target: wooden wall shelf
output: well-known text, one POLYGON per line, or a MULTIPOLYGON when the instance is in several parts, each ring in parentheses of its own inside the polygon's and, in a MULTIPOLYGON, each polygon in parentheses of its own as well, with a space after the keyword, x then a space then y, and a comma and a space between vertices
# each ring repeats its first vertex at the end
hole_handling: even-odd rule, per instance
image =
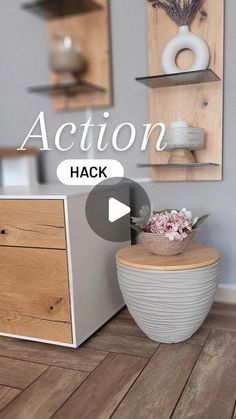
MULTIPOLYGON (((223 121, 224 49, 224 0, 217 0, 211 1, 203 0, 202 4, 191 25, 191 31, 202 37, 208 44, 210 51, 210 60, 209 69, 201 72, 188 72, 170 75, 162 75, 160 60, 161 51, 170 39, 176 35, 178 29, 175 23, 162 11, 152 7, 151 3, 147 3, 148 11, 148 42, 149 74, 159 76, 139 78, 139 81, 149 86, 150 110, 150 123, 162 122, 168 127, 179 118, 188 122, 191 127, 202 127, 205 131, 205 149, 194 152, 196 160, 200 164, 177 167, 168 165, 169 152, 161 152, 156 150, 156 131, 152 135, 150 145, 151 152, 150 163, 150 175, 153 181, 203 181, 222 180, 223 155, 222 151, 223 129, 223 121)), ((177 63, 180 68, 187 69, 192 62, 192 53, 185 49, 177 57, 177 63)))
POLYGON ((189 72, 185 72, 170 74, 164 74, 144 77, 140 77, 136 78, 136 81, 140 82, 150 88, 172 87, 174 86, 187 85, 205 83, 220 81, 220 79, 214 71, 210 69, 195 71, 189 72))
POLYGON ((49 70, 49 80, 45 85, 28 87, 28 92, 45 94, 52 97, 52 105, 54 110, 59 111, 102 107, 106 108, 112 104, 113 95, 112 88, 111 65, 110 36, 110 19, 109 0, 38 0, 36 1, 24 3, 21 8, 28 10, 43 16, 47 19, 47 26, 49 42, 49 50, 55 48, 55 34, 63 37, 68 36, 72 38, 74 44, 80 51, 85 60, 86 64, 83 73, 76 78, 71 84, 62 84, 63 75, 49 70))
MULTIPOLYGON (((90 89, 82 94, 80 88, 76 94, 69 95, 64 91, 59 92, 53 96, 53 108, 58 111, 78 109, 82 109, 90 107, 107 107, 111 105, 112 101, 112 88, 111 67, 110 44, 110 23, 109 0, 96 0, 96 3, 101 7, 91 13, 78 14, 48 20, 48 31, 49 39, 53 39, 53 34, 68 34, 72 37, 74 42, 78 45, 87 63, 87 67, 82 77, 83 83, 87 83, 87 86, 92 85, 99 88, 94 89, 90 89)), ((57 85, 59 81, 58 75, 51 71, 49 78, 49 85, 57 85)))
POLYGON ((39 1, 27 2, 22 4, 22 9, 27 10, 45 18, 53 18, 62 16, 66 16, 81 13, 86 13, 101 9, 102 9, 102 6, 94 0, 37 0, 39 1))
POLYGON ((38 86, 33 86, 28 88, 29 93, 35 93, 51 95, 64 94, 68 96, 71 96, 79 94, 84 94, 98 92, 104 92, 106 91, 103 87, 97 86, 91 83, 89 83, 85 81, 78 81, 77 83, 63 84, 46 85, 38 86))

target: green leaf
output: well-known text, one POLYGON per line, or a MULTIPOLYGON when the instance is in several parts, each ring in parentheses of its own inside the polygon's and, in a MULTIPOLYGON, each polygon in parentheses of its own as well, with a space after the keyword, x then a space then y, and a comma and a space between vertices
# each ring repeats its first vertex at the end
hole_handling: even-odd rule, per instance
POLYGON ((204 215, 198 219, 197 223, 193 226, 193 230, 197 229, 197 228, 207 220, 210 215, 211 214, 206 214, 204 215))

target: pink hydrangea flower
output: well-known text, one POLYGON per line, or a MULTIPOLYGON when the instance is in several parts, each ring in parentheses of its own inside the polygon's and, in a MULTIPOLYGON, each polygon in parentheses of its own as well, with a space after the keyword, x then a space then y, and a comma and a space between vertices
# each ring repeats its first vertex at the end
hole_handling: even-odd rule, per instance
POLYGON ((182 241, 188 236, 188 232, 191 232, 193 227, 197 220, 192 218, 192 213, 184 208, 180 211, 173 210, 169 212, 168 211, 160 213, 154 214, 152 215, 143 227, 144 231, 163 235, 171 241, 177 240, 178 241, 182 241))

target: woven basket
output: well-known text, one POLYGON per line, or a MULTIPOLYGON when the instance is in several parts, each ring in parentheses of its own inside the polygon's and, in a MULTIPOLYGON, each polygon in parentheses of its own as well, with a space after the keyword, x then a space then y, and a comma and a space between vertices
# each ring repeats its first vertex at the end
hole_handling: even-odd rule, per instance
POLYGON ((142 232, 140 236, 141 241, 148 249, 151 253, 162 256, 171 256, 178 255, 184 252, 189 246, 192 242, 194 232, 189 232, 188 237, 181 241, 171 241, 163 235, 156 233, 148 233, 142 232))

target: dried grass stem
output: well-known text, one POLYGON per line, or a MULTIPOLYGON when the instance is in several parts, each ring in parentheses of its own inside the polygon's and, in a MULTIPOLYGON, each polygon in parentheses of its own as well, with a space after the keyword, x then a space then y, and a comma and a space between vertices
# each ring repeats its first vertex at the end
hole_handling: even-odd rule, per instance
POLYGON ((154 8, 159 8, 165 11, 168 16, 179 26, 188 25, 190 24, 201 5, 202 0, 147 0, 152 3, 154 8))

